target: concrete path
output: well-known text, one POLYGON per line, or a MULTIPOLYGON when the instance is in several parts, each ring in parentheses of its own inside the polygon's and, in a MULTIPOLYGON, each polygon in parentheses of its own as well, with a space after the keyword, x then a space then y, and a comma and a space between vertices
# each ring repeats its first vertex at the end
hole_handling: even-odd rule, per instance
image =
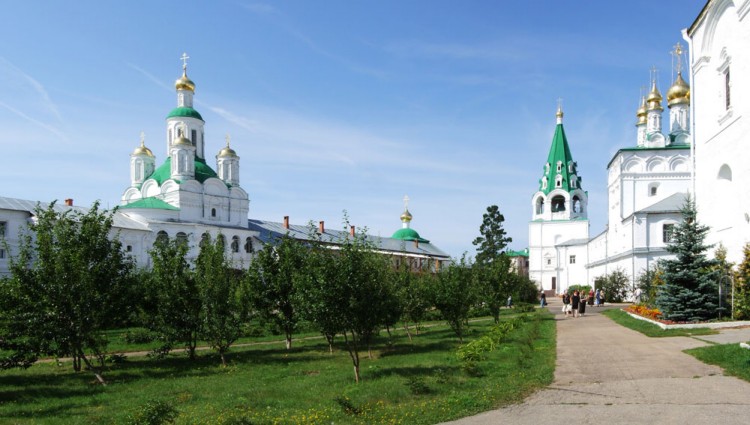
POLYGON ((708 345, 708 340, 722 343, 746 341, 750 333, 747 329, 721 331, 721 335, 697 337, 706 341, 688 337, 650 338, 621 326, 599 313, 603 310, 589 306, 584 317, 567 319, 560 312, 560 301, 551 299, 550 310, 556 313, 557 329, 557 359, 554 383, 526 399, 524 403, 466 418, 450 423, 465 425, 494 424, 668 424, 750 424, 750 383, 731 377, 723 376, 720 368, 704 364, 681 350, 708 345))

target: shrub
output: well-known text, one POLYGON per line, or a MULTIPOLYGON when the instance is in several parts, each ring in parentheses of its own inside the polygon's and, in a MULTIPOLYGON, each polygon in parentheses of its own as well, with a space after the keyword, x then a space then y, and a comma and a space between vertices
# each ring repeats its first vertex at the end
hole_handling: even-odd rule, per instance
POLYGON ((124 339, 127 344, 144 344, 152 342, 156 340, 156 335, 148 329, 142 328, 137 328, 127 331, 124 335, 124 339))
POLYGON ((132 425, 158 425, 174 423, 174 422, 178 415, 178 412, 174 406, 169 402, 161 400, 150 400, 141 406, 137 412, 129 417, 128 423, 132 425))
POLYGON ((514 310, 519 313, 530 313, 535 311, 535 305, 533 304, 523 303, 519 303, 514 306, 514 310))
POLYGON ((417 376, 411 376, 407 377, 406 384, 409 388, 412 394, 417 395, 428 394, 430 391, 430 389, 424 381, 423 377, 417 376))

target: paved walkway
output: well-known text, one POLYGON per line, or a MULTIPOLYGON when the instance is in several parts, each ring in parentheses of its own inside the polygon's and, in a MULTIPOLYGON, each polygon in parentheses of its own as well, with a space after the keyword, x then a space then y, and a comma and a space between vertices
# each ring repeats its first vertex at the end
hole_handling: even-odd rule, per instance
POLYGON ((584 317, 567 319, 560 312, 560 300, 551 300, 550 310, 557 314, 557 358, 554 384, 528 397, 524 403, 462 419, 451 423, 463 425, 498 424, 651 424, 750 424, 750 383, 731 377, 723 376, 720 368, 704 364, 681 350, 708 345, 710 340, 721 343, 747 341, 750 337, 750 329, 723 330, 720 335, 695 337, 651 338, 621 326, 600 314, 602 309, 589 306, 584 317))

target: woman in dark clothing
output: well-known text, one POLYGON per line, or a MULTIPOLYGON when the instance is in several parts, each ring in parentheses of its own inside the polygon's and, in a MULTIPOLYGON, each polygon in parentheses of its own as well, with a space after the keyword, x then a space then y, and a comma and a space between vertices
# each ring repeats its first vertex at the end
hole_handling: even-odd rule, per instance
POLYGON ((572 306, 573 314, 574 317, 578 317, 578 312, 579 304, 581 300, 580 299, 579 291, 577 289, 573 294, 571 298, 571 302, 572 306))

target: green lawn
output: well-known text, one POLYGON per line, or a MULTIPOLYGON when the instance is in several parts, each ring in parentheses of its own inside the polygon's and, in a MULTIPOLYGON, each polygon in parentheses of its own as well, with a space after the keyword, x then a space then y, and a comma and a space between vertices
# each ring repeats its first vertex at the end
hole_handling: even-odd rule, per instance
POLYGON ((623 326, 639 332, 650 337, 664 337, 687 336, 691 336, 715 334, 719 332, 709 328, 679 329, 669 329, 665 330, 651 323, 633 318, 623 311, 619 309, 612 309, 601 312, 617 323, 623 326))
POLYGON ((721 345, 714 345, 686 350, 685 352, 708 364, 716 365, 724 369, 724 373, 750 382, 750 350, 742 348, 737 344, 725 344, 721 345))
MULTIPOLYGON (((230 366, 222 368, 216 355, 204 351, 194 363, 181 354, 160 361, 143 358, 132 358, 107 370, 108 387, 95 385, 92 373, 72 373, 70 365, 38 364, 29 369, 0 372, 0 423, 26 424, 95 423, 124 423, 150 400, 166 401, 178 410, 177 424, 209 424, 236 423, 240 417, 253 424, 298 423, 427 424, 453 419, 519 401, 535 390, 552 382, 555 362, 555 321, 546 311, 536 320, 529 319, 483 361, 471 367, 465 367, 456 357, 457 339, 445 325, 425 328, 412 344, 402 332, 395 334, 390 344, 384 331, 374 345, 372 360, 362 353, 362 382, 355 385, 349 355, 340 345, 331 356, 323 339, 298 340, 290 352, 277 345, 256 345, 232 350, 229 356, 230 366)), ((472 323, 467 340, 482 336, 492 325, 491 320, 472 323)))

